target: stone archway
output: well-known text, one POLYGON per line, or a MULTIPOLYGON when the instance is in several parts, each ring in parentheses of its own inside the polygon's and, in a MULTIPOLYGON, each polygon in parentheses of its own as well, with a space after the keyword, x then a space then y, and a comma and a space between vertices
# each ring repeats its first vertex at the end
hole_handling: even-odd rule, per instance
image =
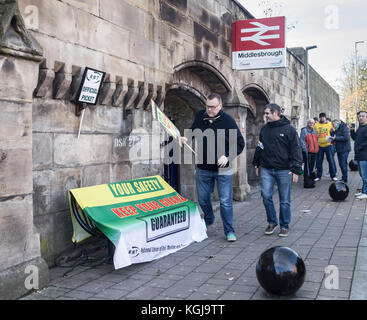
MULTIPOLYGON (((181 85, 182 86, 173 85, 166 93, 164 104, 164 111, 165 113, 180 131, 181 135, 184 135, 184 130, 190 128, 191 125, 196 112, 205 106, 205 98, 198 93, 196 89, 181 85)), ((180 158, 178 162, 164 166, 164 175, 167 182, 185 197, 196 200, 195 185, 194 173, 195 169, 194 160, 189 163, 184 163, 184 152, 188 150, 181 149, 180 158)))
MULTIPOLYGON (((228 81, 221 72, 211 65, 202 61, 187 61, 175 67, 172 82, 167 88, 164 104, 164 111, 167 115, 180 131, 181 134, 184 135, 184 130, 190 128, 196 112, 204 107, 206 98, 212 91, 220 94, 224 97, 232 88, 228 81)), ((195 162, 193 158, 190 164, 183 163, 184 157, 183 152, 185 151, 181 149, 181 162, 178 168, 174 168, 178 174, 179 184, 178 191, 184 196, 195 201, 197 200, 194 175, 195 167, 195 162)))
POLYGON ((242 90, 243 93, 250 106, 247 114, 246 125, 246 139, 247 167, 247 172, 248 184, 253 187, 258 185, 260 181, 256 175, 252 163, 256 147, 258 144, 260 131, 262 127, 265 123, 263 113, 264 108, 267 103, 269 103, 269 98, 266 92, 259 85, 255 84, 250 84, 245 86, 242 90))
MULTIPOLYGON (((233 89, 229 82, 223 74, 216 68, 206 62, 194 60, 185 62, 179 65, 174 68, 175 73, 174 76, 175 78, 179 77, 181 72, 188 72, 195 76, 201 82, 207 86, 210 90, 210 92, 215 92, 221 94, 227 93, 233 89)), ((196 87, 197 86, 191 86, 196 87)))

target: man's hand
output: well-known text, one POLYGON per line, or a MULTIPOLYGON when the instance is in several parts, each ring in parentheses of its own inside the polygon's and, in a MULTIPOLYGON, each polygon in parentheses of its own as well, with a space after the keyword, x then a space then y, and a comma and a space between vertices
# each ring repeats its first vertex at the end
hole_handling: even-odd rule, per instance
POLYGON ((291 172, 287 173, 290 174, 294 175, 293 176, 292 179, 293 183, 297 183, 299 179, 299 176, 291 172))
POLYGON ((259 167, 255 166, 255 172, 256 176, 259 176, 259 167))
POLYGON ((217 163, 217 165, 221 168, 225 167, 229 160, 228 159, 226 156, 222 155, 219 159, 217 163))
POLYGON ((181 145, 180 143, 181 147, 189 140, 185 137, 180 137, 181 145))

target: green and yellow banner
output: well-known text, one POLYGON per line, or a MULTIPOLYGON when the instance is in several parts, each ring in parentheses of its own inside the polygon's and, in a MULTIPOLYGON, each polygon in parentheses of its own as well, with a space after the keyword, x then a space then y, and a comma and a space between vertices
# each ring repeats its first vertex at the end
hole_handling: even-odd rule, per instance
MULTIPOLYGON (((108 237, 115 246, 114 263, 116 269, 135 263, 150 261, 169 254, 187 246, 194 241, 200 242, 207 237, 205 224, 201 218, 197 205, 193 202, 183 197, 177 192, 159 176, 152 176, 132 180, 69 190, 69 201, 72 193, 78 206, 93 224, 108 237)), ((73 242, 79 242, 90 236, 77 222, 70 206, 73 226, 73 242)))

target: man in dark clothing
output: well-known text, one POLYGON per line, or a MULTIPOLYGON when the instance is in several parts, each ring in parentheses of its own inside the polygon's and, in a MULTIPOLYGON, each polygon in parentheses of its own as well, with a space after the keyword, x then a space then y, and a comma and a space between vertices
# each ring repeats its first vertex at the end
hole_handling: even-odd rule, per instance
MULTIPOLYGON (((220 213, 222 220, 225 234, 228 241, 236 241, 235 231, 233 225, 233 200, 232 177, 233 173, 231 163, 244 149, 245 143, 242 135, 234 119, 222 110, 222 100, 219 94, 212 93, 207 99, 205 109, 198 111, 191 127, 191 132, 192 136, 189 139, 195 138, 197 149, 197 167, 195 173, 197 193, 200 206, 204 214, 204 219, 207 227, 213 224, 215 218, 212 205, 211 195, 214 190, 215 180, 217 183, 217 187, 220 200, 220 213)), ((182 137, 182 142, 188 141, 186 137, 182 137)))
POLYGON ((281 114, 281 108, 276 104, 267 104, 265 107, 265 117, 267 122, 260 132, 259 143, 255 151, 253 163, 255 167, 256 175, 259 175, 259 169, 261 166, 261 193, 267 216, 268 226, 265 231, 265 234, 269 235, 273 233, 278 224, 277 216, 273 201, 274 185, 277 182, 280 202, 280 211, 279 215, 280 231, 279 236, 283 237, 288 236, 289 229, 289 225, 291 218, 291 186, 292 182, 298 182, 298 177, 300 173, 302 164, 302 151, 299 138, 296 129, 291 125, 289 120, 281 114))
POLYGON ((359 124, 357 131, 351 129, 351 136, 353 140, 355 140, 354 148, 355 154, 355 159, 358 164, 359 173, 362 179, 363 184, 362 185, 362 192, 356 194, 356 199, 367 199, 367 111, 359 111, 357 115, 359 124))
POLYGON ((348 180, 348 155, 351 150, 350 135, 349 129, 346 124, 342 121, 338 120, 333 120, 332 123, 333 127, 330 131, 331 136, 330 138, 335 142, 335 146, 339 164, 342 174, 342 182, 343 180, 346 184, 348 180))

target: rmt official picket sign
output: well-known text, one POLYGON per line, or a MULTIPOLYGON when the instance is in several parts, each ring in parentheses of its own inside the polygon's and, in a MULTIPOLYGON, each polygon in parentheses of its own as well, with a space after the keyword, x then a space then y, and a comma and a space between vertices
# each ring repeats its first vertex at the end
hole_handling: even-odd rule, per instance
POLYGON ((79 90, 78 99, 78 103, 85 103, 95 105, 97 101, 100 91, 101 86, 103 82, 105 76, 105 72, 100 71, 87 67, 84 72, 83 77, 81 84, 82 84, 79 90))
POLYGON ((235 70, 247 70, 252 69, 275 68, 286 67, 286 46, 285 23, 285 16, 268 18, 244 20, 237 21, 232 24, 232 68, 235 70))

